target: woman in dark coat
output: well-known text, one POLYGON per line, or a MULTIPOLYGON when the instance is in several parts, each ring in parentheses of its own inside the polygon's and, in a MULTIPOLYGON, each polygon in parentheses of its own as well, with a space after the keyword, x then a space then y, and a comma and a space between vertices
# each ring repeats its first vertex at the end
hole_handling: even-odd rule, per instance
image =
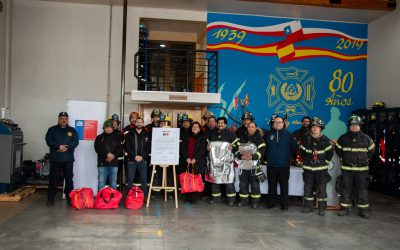
MULTIPOLYGON (((193 122, 191 132, 189 137, 183 139, 180 146, 180 153, 182 158, 186 159, 184 164, 181 167, 181 172, 185 172, 188 169, 191 174, 193 170, 195 175, 204 173, 206 168, 206 139, 201 130, 201 126, 199 122, 193 122)), ((200 193, 187 193, 184 197, 184 201, 195 205, 200 193)))

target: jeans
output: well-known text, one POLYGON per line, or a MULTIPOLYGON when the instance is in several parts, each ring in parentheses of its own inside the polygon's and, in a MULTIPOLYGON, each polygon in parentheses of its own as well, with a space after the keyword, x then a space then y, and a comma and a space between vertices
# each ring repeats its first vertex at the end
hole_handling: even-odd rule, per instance
POLYGON ((98 190, 104 188, 107 178, 108 176, 109 183, 111 188, 116 189, 117 187, 117 182, 116 184, 117 176, 118 166, 99 166, 98 169, 98 190))
POLYGON ((132 186, 135 178, 136 169, 138 169, 140 174, 141 184, 141 188, 144 193, 145 197, 147 197, 147 167, 146 162, 142 160, 143 161, 138 162, 134 161, 135 162, 128 162, 128 180, 127 182, 129 190, 132 186))
POLYGON ((48 200, 54 202, 55 197, 57 190, 58 185, 60 181, 60 173, 62 169, 63 178, 65 179, 65 185, 64 192, 66 196, 67 199, 69 199, 69 193, 74 189, 73 184, 73 163, 74 162, 71 161, 67 162, 51 162, 50 165, 50 174, 49 178, 48 195, 48 200))

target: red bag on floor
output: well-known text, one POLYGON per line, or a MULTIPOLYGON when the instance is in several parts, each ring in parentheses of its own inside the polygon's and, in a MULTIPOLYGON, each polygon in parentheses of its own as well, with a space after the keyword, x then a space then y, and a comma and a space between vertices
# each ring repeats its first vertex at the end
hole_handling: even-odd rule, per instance
MULTIPOLYGON (((198 192, 202 192, 204 189, 204 183, 203 183, 201 174, 195 175, 194 172, 194 167, 192 164, 192 173, 189 172, 189 169, 185 172, 180 174, 179 177, 181 188, 181 192, 182 194, 187 193, 198 192)), ((189 168, 189 165, 186 167, 189 168)))
POLYGON ((94 208, 94 200, 93 191, 91 188, 83 187, 84 188, 76 189, 72 190, 69 194, 69 198, 71 199, 71 208, 74 209, 87 209, 94 208))
POLYGON ((126 208, 131 209, 139 209, 143 206, 144 200, 144 194, 142 190, 138 187, 132 187, 128 193, 127 197, 126 195, 125 204, 126 208))
POLYGON ((96 208, 99 209, 111 209, 118 208, 118 206, 121 200, 122 196, 121 192, 115 189, 113 189, 109 187, 104 187, 104 188, 98 191, 96 198, 96 208))

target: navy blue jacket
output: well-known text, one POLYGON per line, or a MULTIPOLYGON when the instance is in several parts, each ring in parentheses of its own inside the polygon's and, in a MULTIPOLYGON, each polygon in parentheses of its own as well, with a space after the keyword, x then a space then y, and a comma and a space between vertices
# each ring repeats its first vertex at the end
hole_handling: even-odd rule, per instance
POLYGON ((267 166, 276 167, 290 167, 290 160, 291 156, 295 155, 297 151, 297 143, 294 135, 285 129, 282 129, 278 131, 273 129, 274 130, 267 131, 264 136, 264 140, 267 146, 266 149, 266 155, 265 159, 267 162, 267 166))
POLYGON ((78 135, 76 131, 73 127, 68 126, 64 128, 58 125, 56 125, 49 128, 46 134, 46 142, 50 149, 50 162, 67 162, 74 161, 74 149, 79 145, 78 135), (65 152, 58 152, 60 145, 68 145, 68 150, 65 152))

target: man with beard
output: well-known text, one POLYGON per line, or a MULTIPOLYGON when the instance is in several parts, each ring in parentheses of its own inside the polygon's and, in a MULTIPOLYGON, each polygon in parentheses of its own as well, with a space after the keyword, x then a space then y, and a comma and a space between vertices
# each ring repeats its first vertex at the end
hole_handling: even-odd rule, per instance
POLYGON ((302 118, 301 123, 302 121, 301 127, 293 132, 294 135, 297 141, 300 141, 301 137, 302 137, 308 134, 309 132, 309 126, 311 119, 310 117, 306 116, 302 118))
POLYGON ((128 180, 127 182, 129 190, 132 186, 137 168, 140 174, 141 182, 141 186, 146 198, 147 196, 147 165, 146 160, 151 150, 151 143, 149 135, 143 126, 144 122, 143 118, 138 117, 135 124, 135 130, 126 136, 125 145, 125 151, 127 155, 128 165, 128 180))
MULTIPOLYGON (((226 142, 230 143, 229 148, 231 152, 236 145, 235 145, 238 140, 234 134, 226 128, 227 126, 227 119, 224 117, 219 117, 217 120, 217 127, 218 129, 216 133, 210 137, 210 141, 219 141, 226 142)), ((221 202, 221 186, 224 185, 225 187, 225 191, 227 198, 229 206, 234 206, 236 196, 236 192, 234 187, 234 183, 219 184, 212 183, 211 188, 212 186, 212 200, 208 203, 212 204, 217 204, 221 202)), ((208 151, 210 148, 208 145, 208 151)))

